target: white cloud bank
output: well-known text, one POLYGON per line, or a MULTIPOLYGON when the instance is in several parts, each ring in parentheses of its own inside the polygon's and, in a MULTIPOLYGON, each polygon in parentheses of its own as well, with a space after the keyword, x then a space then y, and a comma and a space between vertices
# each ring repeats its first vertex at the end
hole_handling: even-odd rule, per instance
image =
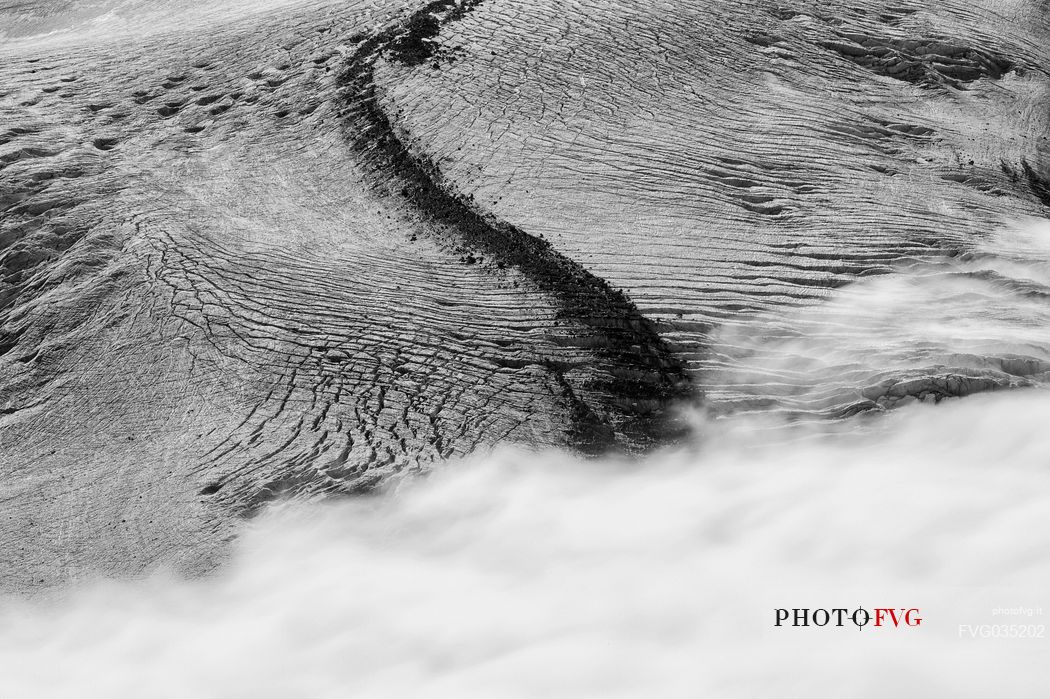
POLYGON ((842 433, 755 445, 753 428, 718 426, 706 445, 691 453, 667 454, 633 465, 507 451, 448 467, 429 479, 371 499, 280 507, 248 526, 228 569, 199 582, 157 578, 144 583, 107 583, 48 603, 4 599, 0 622, 0 696, 187 697, 504 697, 891 696, 1037 696, 1048 686, 1047 641, 960 637, 960 624, 1046 624, 1050 617, 1050 468, 1050 395, 1031 391, 901 410, 868 436, 842 433), (923 625, 916 628, 774 628, 775 607, 857 607, 922 608, 923 625), (992 617, 994 607, 1032 607, 1031 618, 992 617))

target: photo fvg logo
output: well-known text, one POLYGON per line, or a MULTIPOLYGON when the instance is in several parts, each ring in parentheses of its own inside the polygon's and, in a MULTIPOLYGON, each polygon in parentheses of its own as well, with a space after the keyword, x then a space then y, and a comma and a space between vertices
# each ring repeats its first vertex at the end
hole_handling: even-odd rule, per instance
POLYGON ((844 608, 824 609, 795 608, 789 609, 779 608, 775 609, 775 627, 787 626, 798 627, 814 626, 823 627, 831 625, 841 627, 851 624, 862 630, 866 626, 899 628, 904 627, 919 627, 922 622, 919 608, 876 608, 870 612, 861 606, 852 611, 844 608))

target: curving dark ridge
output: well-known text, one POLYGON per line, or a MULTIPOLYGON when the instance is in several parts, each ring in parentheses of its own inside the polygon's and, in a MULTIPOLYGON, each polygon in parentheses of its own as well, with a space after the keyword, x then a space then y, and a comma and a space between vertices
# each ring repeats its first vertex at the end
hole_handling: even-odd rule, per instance
POLYGON ((170 558, 187 570, 206 570, 222 552, 231 520, 278 496, 367 491, 391 476, 503 442, 598 451, 645 449, 676 434, 667 407, 690 393, 689 377, 653 328, 626 297, 542 240, 484 212, 399 142, 367 82, 350 78, 385 49, 404 55, 413 22, 436 9, 321 2, 216 8, 217 17, 164 8, 109 36, 95 36, 54 5, 9 11, 28 37, 11 45, 3 107, 10 120, 1 145, 3 275, 0 327, 0 423, 10 525, 0 538, 9 585, 42 584, 93 569, 136 572, 170 558), (34 32, 73 22, 41 42, 34 32))
POLYGON ((683 366, 653 327, 626 295, 558 251, 551 244, 485 212, 476 201, 455 191, 453 186, 424 152, 412 152, 396 131, 376 96, 374 64, 384 54, 407 66, 417 66, 436 56, 434 46, 443 24, 458 21, 482 0, 436 0, 390 27, 363 40, 336 76, 344 103, 345 132, 351 147, 374 170, 373 177, 389 196, 406 198, 434 234, 450 240, 465 263, 514 268, 556 303, 558 320, 567 325, 581 326, 580 330, 571 329, 564 340, 570 346, 592 353, 598 361, 595 374, 578 383, 565 378, 565 367, 553 361, 546 362, 572 403, 570 442, 588 453, 601 453, 620 442, 629 452, 663 442, 677 430, 668 411, 675 403, 691 398, 690 379, 683 366))
MULTIPOLYGON (((778 410, 816 420, 885 408, 892 400, 872 400, 886 385, 925 376, 971 388, 1026 385, 1029 379, 991 368, 1022 348, 1005 348, 973 365, 955 366, 958 353, 929 350, 902 369, 831 365, 814 387, 812 374, 769 376, 753 339, 785 344, 798 336, 799 312, 853 281, 912 268, 916 262, 964 255, 1017 217, 1046 215, 1039 183, 1047 171, 1045 110, 1046 14, 1031 2, 1009 11, 989 3, 752 2, 666 7, 611 1, 599 11, 575 13, 570 2, 506 0, 480 6, 439 37, 434 60, 415 69, 386 61, 378 72, 385 105, 427 149, 458 189, 486 202, 501 216, 557 242, 558 248, 628 294, 682 356, 709 405, 718 410, 778 410)), ((931 395, 956 395, 931 388, 931 395)))
POLYGON ((933 264, 941 276, 969 275, 1017 302, 1042 292, 996 278, 977 250, 1007 219, 1047 214, 1047 24, 1041 4, 951 0, 670 3, 557 0, 417 1, 273 0, 69 3, 36 1, 0 8, 0 495, 5 509, 0 545, 2 584, 24 588, 96 572, 137 574, 163 562, 202 572, 219 560, 236 518, 279 495, 365 491, 391 478, 501 443, 638 451, 676 434, 667 405, 700 391, 713 411, 782 411, 820 419, 1044 381, 1048 359, 1034 343, 949 350, 903 337, 895 351, 786 371, 780 361, 800 343, 864 343, 892 326, 875 317, 830 334, 824 299, 914 265, 933 264))

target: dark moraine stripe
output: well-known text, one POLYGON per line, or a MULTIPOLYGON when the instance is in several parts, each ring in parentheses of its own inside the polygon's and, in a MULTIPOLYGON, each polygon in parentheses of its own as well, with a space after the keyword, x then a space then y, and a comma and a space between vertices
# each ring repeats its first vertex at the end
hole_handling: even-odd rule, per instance
POLYGON ((484 259, 499 268, 513 267, 556 301, 559 319, 568 327, 563 342, 594 354, 596 362, 581 388, 564 379, 564 368, 552 361, 547 362, 573 403, 572 443, 588 453, 600 453, 617 445, 631 452, 660 444, 681 430, 670 411, 694 395, 686 369, 654 327, 625 294, 557 250, 546 240, 532 235, 486 211, 474 199, 459 192, 425 153, 409 149, 377 99, 373 64, 383 54, 412 67, 433 57, 433 46, 442 25, 459 20, 481 2, 438 0, 363 41, 346 61, 337 79, 343 88, 345 129, 350 146, 372 167, 375 182, 390 196, 403 198, 427 220, 430 230, 453 241, 468 265, 484 259), (576 397, 583 391, 593 397, 590 402, 576 397))

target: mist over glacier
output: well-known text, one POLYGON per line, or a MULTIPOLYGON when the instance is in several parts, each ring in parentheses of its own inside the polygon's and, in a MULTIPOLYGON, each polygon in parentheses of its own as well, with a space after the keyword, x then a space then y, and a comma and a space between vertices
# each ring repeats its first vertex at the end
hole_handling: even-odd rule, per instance
POLYGON ((1045 696, 1046 688, 1050 405, 1050 110, 1050 24, 1043 0, 737 0, 646 4, 636 0, 17 0, 0 8, 0 697, 638 697, 1045 696), (778 609, 916 610, 917 626, 776 626, 778 609))
POLYGON ((278 506, 244 528, 233 561, 209 579, 190 581, 159 575, 146 581, 102 583, 45 601, 3 600, 0 629, 0 692, 7 696, 134 696, 149 686, 151 696, 329 696, 390 697, 693 696, 708 691, 723 696, 785 695, 848 696, 1035 696, 1047 681, 1046 640, 960 638, 959 624, 1045 624, 1046 617, 993 618, 994 607, 1049 605, 1042 582, 1050 575, 1047 511, 1050 395, 1035 389, 1023 395, 976 397, 949 406, 904 408, 867 435, 795 433, 764 444, 749 424, 703 425, 709 439, 694 451, 662 454, 639 464, 583 461, 558 453, 530 454, 507 450, 439 469, 428 478, 369 499, 278 506), (924 621, 918 628, 774 628, 774 608, 919 607, 924 621))
MULTIPOLYGON (((691 697, 707 692, 725 696, 1036 696, 1047 680, 1046 640, 967 637, 961 625, 1046 623, 1050 540, 1044 521, 1050 501, 1050 394, 1040 387, 923 404, 840 421, 798 421, 776 412, 720 417, 693 411, 694 440, 640 460, 578 458, 562 452, 506 448, 437 466, 426 477, 402 479, 372 497, 277 504, 243 526, 231 561, 208 578, 189 580, 161 571, 142 581, 99 581, 29 599, 7 596, 0 603, 0 694, 7 696, 132 696, 149 686, 151 696, 691 697), (849 608, 920 608, 919 627, 776 628, 776 608, 849 608), (1028 609, 1031 616, 1000 616, 1012 608, 1028 609)), ((1037 314, 1011 323, 1022 338, 1001 332, 1010 318, 981 310, 1012 301, 1016 287, 977 273, 962 284, 935 264, 844 288, 819 311, 822 332, 791 344, 799 368, 830 352, 871 360, 867 349, 841 341, 890 312, 898 338, 882 334, 882 346, 979 347, 978 337, 1000 338, 999 355, 1046 343, 1037 314), (938 285, 924 325, 898 316, 886 284, 938 285), (983 302, 963 311, 976 293, 983 302)), ((1046 229, 1026 224, 993 240, 1001 252, 988 262, 1015 282, 1045 283, 1047 269, 1038 253, 1046 229), (1010 258, 1010 242, 1027 241, 1027 262, 1010 258)))

